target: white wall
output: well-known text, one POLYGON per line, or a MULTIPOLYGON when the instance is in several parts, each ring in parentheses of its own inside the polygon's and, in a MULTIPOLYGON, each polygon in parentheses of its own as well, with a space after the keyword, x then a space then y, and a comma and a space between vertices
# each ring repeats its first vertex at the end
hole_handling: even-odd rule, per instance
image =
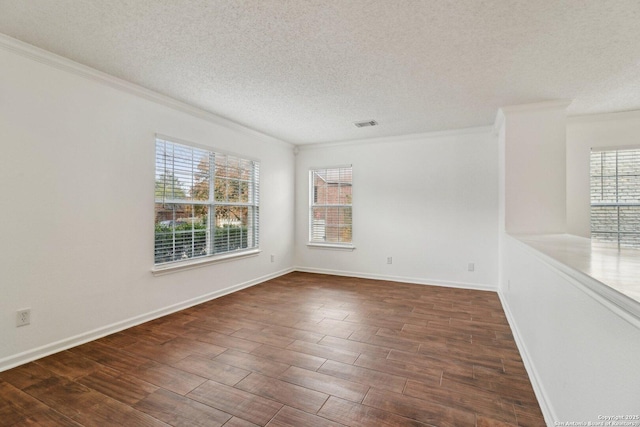
POLYGON ((105 81, 81 76, 85 68, 33 49, 0 44, 0 137, 2 148, 0 159, 0 181, 3 189, 0 228, 0 370, 35 357, 160 314, 164 311, 177 309, 183 304, 216 295, 233 286, 254 283, 289 270, 293 264, 294 157, 292 146, 211 117, 206 120, 147 99, 157 97, 138 88, 126 91, 113 86, 131 86, 110 78, 105 81), (261 255, 155 277, 150 272, 153 265, 153 244, 154 136, 155 132, 261 160, 261 255), (16 310, 27 307, 32 309, 32 325, 20 328, 15 327, 16 310), (276 263, 270 263, 270 254, 276 255, 276 263))
POLYGON ((640 111, 576 117, 569 120, 567 126, 567 202, 566 200, 568 233, 590 238, 590 185, 589 176, 590 152, 591 148, 599 148, 640 147, 640 111))
POLYGON ((343 144, 302 147, 296 160, 296 267, 305 270, 424 283, 491 288, 497 287, 498 174, 496 137, 487 129, 354 142, 343 144), (308 239, 309 194, 308 173, 310 168, 342 165, 353 164, 353 238, 356 249, 352 252, 310 248, 306 246, 308 239), (468 272, 468 263, 475 263, 475 272, 468 272), (393 257, 393 265, 386 264, 387 257, 393 257))
MULTIPOLYGON (((640 331, 638 319, 609 302, 585 284, 590 278, 571 272, 570 268, 551 260, 508 234, 500 233, 500 295, 548 424, 553 426, 557 422, 598 422, 598 416, 637 413, 639 369, 636 355, 640 353, 640 331)), ((613 146, 628 144, 640 131, 636 115, 603 119, 599 117, 573 119, 565 126, 564 108, 561 102, 516 107, 515 114, 508 113, 498 120, 500 151, 505 153, 500 162, 501 192, 501 213, 509 233, 574 233, 588 236, 589 220, 589 151, 591 146, 603 146, 602 140, 613 146), (540 110, 546 105, 550 107, 548 111, 540 110)))
MULTIPOLYGON (((214 120, 197 117, 148 99, 143 90, 128 92, 105 83, 60 68, 84 69, 45 54, 36 54, 36 61, 0 45, 0 181, 3 185, 0 256, 0 370, 209 297, 289 271, 294 264, 305 270, 428 283, 496 288, 498 272, 498 138, 485 129, 303 148, 295 159, 290 145, 214 120), (261 159, 261 255, 156 277, 150 273, 153 261, 154 136, 155 132, 261 159), (307 248, 308 186, 309 167, 354 164, 354 242, 357 250, 350 252, 307 248), (27 307, 32 308, 32 325, 15 328, 15 311, 27 307), (468 262, 475 262, 475 272, 466 271, 468 262), (386 265, 386 257, 393 256, 393 265, 386 265)), ((638 328, 586 293, 577 284, 513 238, 503 234, 501 296, 535 381, 545 395, 542 403, 556 421, 596 420, 597 414, 636 413, 639 342, 638 328)), ((570 231, 583 235, 588 222, 578 212, 588 201, 588 150, 592 146, 635 144, 640 127, 636 113, 611 119, 575 120, 569 124, 567 151, 567 214, 570 231)), ((532 160, 544 174, 545 159, 531 146, 532 160)), ((562 225, 556 220, 563 207, 552 205, 553 214, 544 223, 562 225)), ((505 175, 504 192, 517 171, 505 175)), ((531 138, 531 144, 545 143, 543 138, 531 138)), ((514 207, 524 213, 525 203, 514 207)))
POLYGON ((503 159, 504 189, 503 198, 505 228, 507 232, 517 234, 561 233, 566 231, 566 162, 565 158, 566 120, 565 108, 568 102, 550 102, 502 108, 499 117, 502 121, 501 153, 503 159))
POLYGON ((640 352, 640 331, 638 321, 591 292, 588 288, 546 261, 544 256, 510 236, 504 236, 504 287, 501 293, 504 305, 532 379, 542 393, 541 401, 549 426, 559 422, 597 422, 600 415, 638 414, 640 367, 638 356, 640 352))

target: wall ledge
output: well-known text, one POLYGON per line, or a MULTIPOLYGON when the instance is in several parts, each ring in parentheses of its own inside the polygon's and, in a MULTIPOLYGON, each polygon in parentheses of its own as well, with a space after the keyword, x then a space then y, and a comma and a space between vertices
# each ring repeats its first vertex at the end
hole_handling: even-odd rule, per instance
POLYGON ((568 280, 574 286, 623 319, 636 327, 640 328, 640 302, 626 295, 615 289, 602 280, 593 276, 586 272, 568 264, 532 245, 532 239, 558 238, 561 239, 564 237, 568 240, 567 244, 570 244, 573 239, 580 239, 589 240, 589 239, 568 235, 553 235, 527 236, 505 235, 512 239, 568 280))

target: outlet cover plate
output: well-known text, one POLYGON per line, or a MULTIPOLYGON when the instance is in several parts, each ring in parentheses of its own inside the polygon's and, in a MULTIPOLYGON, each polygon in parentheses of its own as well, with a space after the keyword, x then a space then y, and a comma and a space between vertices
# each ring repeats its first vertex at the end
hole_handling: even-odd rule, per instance
POLYGON ((17 311, 16 321, 16 325, 17 327, 29 325, 30 321, 31 309, 29 308, 30 309, 25 309, 17 311))

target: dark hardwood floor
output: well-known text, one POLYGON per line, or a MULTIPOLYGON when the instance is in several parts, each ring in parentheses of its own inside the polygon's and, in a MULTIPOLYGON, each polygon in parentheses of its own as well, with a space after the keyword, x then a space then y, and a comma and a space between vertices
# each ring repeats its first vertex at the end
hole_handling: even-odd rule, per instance
POLYGON ((139 426, 169 425, 178 426, 377 426, 544 426, 544 420, 496 293, 301 273, 293 273, 4 372, 0 373, 0 425, 139 426))

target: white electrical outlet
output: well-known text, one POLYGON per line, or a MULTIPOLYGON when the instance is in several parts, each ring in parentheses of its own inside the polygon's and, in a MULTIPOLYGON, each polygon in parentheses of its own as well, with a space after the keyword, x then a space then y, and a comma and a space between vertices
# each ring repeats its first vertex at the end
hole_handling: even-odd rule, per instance
POLYGON ((21 310, 17 311, 16 324, 17 327, 29 325, 30 324, 30 320, 31 308, 21 310))
POLYGON ((273 263, 275 262, 275 255, 272 254, 270 258, 272 264, 273 263))
POLYGON ((473 272, 475 269, 475 264, 473 263, 469 263, 468 266, 468 270, 469 272, 473 272))
POLYGON ((392 261, 392 257, 387 257, 387 264, 392 264, 393 260, 392 261))

